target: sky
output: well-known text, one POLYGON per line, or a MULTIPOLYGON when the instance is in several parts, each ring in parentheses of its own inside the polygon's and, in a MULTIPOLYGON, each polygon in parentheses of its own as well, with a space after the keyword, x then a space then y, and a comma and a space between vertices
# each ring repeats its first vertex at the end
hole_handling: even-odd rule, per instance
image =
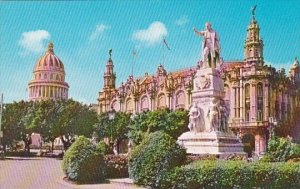
POLYGON ((218 0, 214 1, 202 0, 188 0, 184 1, 174 0, 142 0, 108 1, 97 1, 0 1, 0 92, 4 94, 4 103, 28 99, 27 85, 33 77, 32 71, 38 58, 44 54, 50 41, 54 43, 54 52, 64 63, 66 74, 66 81, 70 86, 69 97, 86 104, 97 103, 98 92, 102 89, 105 65, 109 57, 108 50, 113 49, 112 57, 117 78, 117 85, 126 80, 133 70, 134 77, 141 77, 147 72, 154 75, 159 64, 163 64, 168 72, 195 66, 200 57, 202 38, 193 34, 193 28, 204 29, 205 22, 209 21, 220 36, 222 50, 221 55, 225 61, 243 60, 244 41, 246 37, 247 27, 251 19, 251 7, 257 4, 256 17, 260 27, 260 34, 264 43, 264 59, 266 64, 270 64, 278 69, 282 67, 289 69, 296 56, 300 57, 300 0, 294 0, 285 1, 281 0, 258 1, 244 0, 218 0), (167 42, 171 50, 164 47, 162 42, 164 38, 167 42), (133 56, 132 51, 136 51, 136 57, 133 56))

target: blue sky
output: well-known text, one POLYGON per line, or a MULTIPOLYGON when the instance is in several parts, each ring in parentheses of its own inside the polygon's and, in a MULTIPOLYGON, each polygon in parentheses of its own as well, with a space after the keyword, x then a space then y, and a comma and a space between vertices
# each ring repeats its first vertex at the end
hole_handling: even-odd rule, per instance
POLYGON ((162 62, 166 69, 170 71, 195 66, 198 59, 200 60, 201 38, 194 35, 192 28, 203 29, 206 21, 210 21, 213 27, 219 34, 221 39, 222 55, 225 61, 243 59, 243 48, 246 35, 246 30, 251 18, 251 7, 257 3, 256 16, 261 29, 260 33, 264 43, 264 54, 265 62, 278 68, 282 67, 289 68, 296 56, 300 56, 300 2, 295 0, 283 1, 263 1, 237 0, 227 1, 223 0, 213 1, 145 1, 132 0, 134 1, 78 1, 65 2, 61 1, 49 2, 23 1, 0 2, 0 66, 0 91, 4 93, 5 102, 18 101, 22 99, 26 100, 28 96, 26 89, 28 83, 33 77, 32 72, 37 59, 44 54, 48 42, 53 41, 55 53, 64 62, 66 74, 66 80, 70 86, 69 93, 71 98, 86 103, 96 103, 98 92, 102 89, 105 64, 108 58, 108 49, 113 48, 113 59, 117 76, 117 85, 126 80, 131 72, 133 60, 132 52, 135 48, 137 55, 134 68, 134 77, 142 76, 146 71, 150 74, 155 73, 158 65, 162 62), (165 50, 160 40, 164 37, 172 50, 165 50))

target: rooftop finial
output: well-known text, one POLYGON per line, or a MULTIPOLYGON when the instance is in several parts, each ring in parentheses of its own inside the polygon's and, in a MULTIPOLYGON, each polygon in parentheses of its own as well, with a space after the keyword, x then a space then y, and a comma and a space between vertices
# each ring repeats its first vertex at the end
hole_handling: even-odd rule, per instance
POLYGON ((251 9, 252 15, 252 19, 255 20, 255 12, 257 5, 254 5, 251 9))
POLYGON ((110 49, 109 52, 110 59, 111 59, 112 53, 112 49, 110 49))
POLYGON ((52 52, 53 54, 54 50, 53 51, 54 47, 54 46, 52 42, 49 42, 48 47, 48 52, 52 52))

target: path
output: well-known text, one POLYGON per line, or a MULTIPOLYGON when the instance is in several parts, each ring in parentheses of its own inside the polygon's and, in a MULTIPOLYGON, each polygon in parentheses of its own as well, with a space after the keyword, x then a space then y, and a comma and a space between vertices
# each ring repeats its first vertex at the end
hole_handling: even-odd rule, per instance
POLYGON ((84 185, 77 185, 68 183, 63 180, 64 175, 61 168, 61 160, 50 158, 14 158, 12 159, 0 160, 0 189, 63 189, 124 189, 141 189, 141 188, 129 185, 123 184, 106 184, 84 185))

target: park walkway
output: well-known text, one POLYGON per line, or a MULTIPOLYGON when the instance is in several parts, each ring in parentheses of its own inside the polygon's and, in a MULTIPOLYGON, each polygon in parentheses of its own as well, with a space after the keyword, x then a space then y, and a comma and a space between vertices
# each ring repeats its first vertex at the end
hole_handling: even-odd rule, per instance
POLYGON ((4 160, 0 160, 0 189, 141 189, 141 188, 134 186, 120 183, 108 184, 80 185, 77 185, 66 182, 63 179, 64 175, 61 168, 61 160, 50 158, 11 158, 4 160))

